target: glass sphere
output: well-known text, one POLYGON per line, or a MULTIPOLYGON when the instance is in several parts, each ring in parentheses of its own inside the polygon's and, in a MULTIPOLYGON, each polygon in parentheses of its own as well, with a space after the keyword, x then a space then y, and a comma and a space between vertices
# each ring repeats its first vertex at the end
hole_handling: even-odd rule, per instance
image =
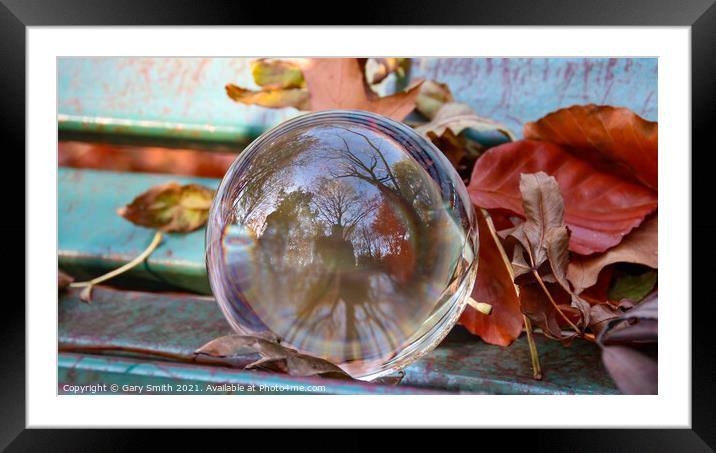
POLYGON ((211 208, 206 236, 206 259, 212 291, 232 328, 242 335, 269 334, 278 336, 283 344, 306 354, 330 360, 354 377, 369 380, 402 368, 436 346, 452 328, 465 307, 475 279, 478 244, 476 218, 465 186, 443 153, 405 124, 363 111, 329 111, 302 115, 264 133, 241 153, 223 178, 211 208))

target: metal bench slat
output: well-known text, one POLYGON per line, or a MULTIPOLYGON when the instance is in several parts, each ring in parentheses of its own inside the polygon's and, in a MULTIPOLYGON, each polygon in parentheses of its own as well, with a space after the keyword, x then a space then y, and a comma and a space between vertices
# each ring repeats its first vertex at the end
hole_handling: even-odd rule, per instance
MULTIPOLYGON (((600 361, 600 350, 593 344, 577 340, 568 347, 540 336, 536 337, 543 365, 544 381, 532 380, 528 348, 524 336, 507 349, 488 345, 457 326, 438 348, 407 367, 401 386, 456 392, 512 394, 613 394, 618 392, 600 361)), ((59 304, 59 343, 63 348, 97 346, 130 348, 179 354, 189 354, 209 340, 230 333, 230 329, 214 300, 209 297, 192 295, 122 291, 99 287, 94 290, 92 305, 79 302, 79 291, 74 289, 62 295, 59 304)), ((75 367, 74 375, 64 379, 65 383, 79 382, 92 383, 92 378, 109 373, 107 367, 138 359, 118 352, 109 351, 100 357, 93 354, 83 355, 77 360, 84 360, 82 367, 75 367)), ((195 366, 198 374, 206 373, 206 369, 221 369, 223 373, 240 373, 236 379, 243 380, 257 372, 242 372, 225 368, 176 363, 175 382, 187 382, 196 380, 191 371, 195 366)), ((70 368, 72 362, 65 353, 59 367, 70 368)), ((346 391, 352 388, 346 383, 337 382, 336 386, 346 391)), ((294 377, 283 376, 274 378, 293 383, 294 377)), ((114 377, 123 382, 135 382, 128 378, 114 377)), ((156 357, 146 356, 139 363, 156 357)), ((114 375, 123 373, 113 368, 114 375)))
MULTIPOLYGON (((235 83, 244 87, 254 86, 249 58, 161 58, 89 57, 91 58, 58 58, 58 124, 61 139, 104 140, 116 141, 122 138, 145 144, 161 143, 167 147, 173 142, 189 141, 201 146, 212 143, 244 145, 262 131, 298 114, 296 109, 268 109, 237 104, 229 99, 224 90, 225 83, 235 83)), ((458 100, 469 105, 478 112, 506 125, 521 137, 523 122, 536 120, 551 111, 573 104, 609 104, 627 107, 650 120, 656 120, 658 107, 657 78, 658 61, 654 58, 417 58, 412 62, 411 79, 434 79, 448 84, 458 100)), ((381 94, 391 93, 395 88, 381 86, 381 94)))
MULTIPOLYGON (((146 248, 154 235, 154 230, 134 225, 117 214, 116 210, 132 201, 134 197, 153 186, 170 181, 182 183, 200 183, 215 190, 220 180, 166 175, 112 172, 59 168, 58 222, 59 236, 58 256, 59 266, 77 278, 87 279, 101 275, 130 261, 146 248)), ((204 260, 204 227, 194 232, 186 234, 166 234, 160 247, 143 263, 112 283, 126 281, 158 287, 173 287, 210 295, 204 260)))

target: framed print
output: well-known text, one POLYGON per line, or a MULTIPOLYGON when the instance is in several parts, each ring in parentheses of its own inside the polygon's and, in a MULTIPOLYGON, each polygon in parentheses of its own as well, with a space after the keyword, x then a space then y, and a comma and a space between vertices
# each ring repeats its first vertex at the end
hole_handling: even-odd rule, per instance
MULTIPOLYGON (((7 170, 26 167, 25 206, 8 209, 7 243, 25 236, 25 307, 9 305, 3 335, 9 367, 2 369, 3 443, 12 451, 89 447, 96 437, 55 428, 410 427, 549 428, 525 436, 566 451, 578 442, 587 451, 627 449, 710 451, 715 443, 709 305, 696 291, 710 267, 692 261, 709 256, 711 224, 694 215, 709 207, 707 182, 692 173, 693 148, 711 139, 706 126, 712 96, 710 51, 716 14, 710 2, 691 1, 681 6, 587 1, 583 5, 496 3, 442 9, 423 1, 404 15, 384 4, 379 11, 360 10, 346 26, 253 26, 265 13, 255 5, 207 6, 200 11, 175 5, 129 3, 121 9, 104 2, 7 2, 3 4, 4 93, 9 156, 25 156, 7 170), (581 428, 610 429, 609 435, 581 428)), ((294 15, 282 10, 271 20, 280 25, 294 15)), ((113 430, 103 440, 129 435, 113 430)))

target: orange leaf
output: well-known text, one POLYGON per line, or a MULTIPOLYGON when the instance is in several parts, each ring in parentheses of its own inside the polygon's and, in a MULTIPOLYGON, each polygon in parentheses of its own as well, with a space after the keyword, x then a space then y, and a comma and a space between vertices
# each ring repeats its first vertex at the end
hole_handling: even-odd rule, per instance
POLYGON ((524 216, 519 184, 521 174, 542 171, 556 178, 562 193, 565 207, 565 221, 571 232, 569 250, 585 255, 604 251, 618 244, 626 234, 641 223, 645 216, 656 209, 658 198, 656 192, 641 185, 625 181, 611 174, 598 171, 586 161, 576 157, 562 146, 530 140, 522 140, 491 148, 480 157, 474 168, 468 189, 473 203, 478 206, 489 209, 502 208, 524 216))
POLYGON ((585 288, 589 288, 596 284, 601 271, 608 265, 619 262, 634 263, 645 265, 654 268, 658 268, 658 217, 655 216, 644 221, 642 225, 627 235, 619 245, 601 254, 587 257, 573 256, 568 267, 567 277, 574 287, 576 292, 580 292, 585 288))
POLYGON ((508 346, 520 335, 523 323, 523 319, 516 287, 513 282, 511 265, 500 243, 489 215, 485 210, 477 209, 477 213, 479 232, 479 247, 477 276, 471 297, 477 301, 492 305, 492 311, 490 315, 485 315, 468 306, 460 319, 460 323, 472 333, 481 337, 485 342, 502 346, 508 346))
POLYGON ((627 109, 608 106, 584 105, 561 109, 547 115, 538 121, 526 124, 524 128, 525 139, 533 139, 567 146, 575 155, 592 163, 597 169, 615 174, 622 179, 637 181, 655 190, 658 186, 658 123, 647 121, 627 109))
POLYGON ((405 91, 389 96, 381 97, 371 90, 365 79, 364 72, 364 65, 356 58, 316 58, 307 60, 302 63, 302 68, 307 87, 310 94, 310 110, 315 111, 338 109, 349 109, 370 111, 400 121, 414 109, 421 82, 414 84, 405 91))

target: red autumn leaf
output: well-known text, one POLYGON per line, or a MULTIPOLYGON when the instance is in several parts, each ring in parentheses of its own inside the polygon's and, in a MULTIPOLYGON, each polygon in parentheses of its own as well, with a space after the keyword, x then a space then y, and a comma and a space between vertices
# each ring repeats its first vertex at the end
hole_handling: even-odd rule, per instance
POLYGON ((524 128, 525 139, 533 139, 566 146, 577 156, 590 162, 598 169, 612 173, 625 180, 631 181, 636 180, 648 187, 656 190, 658 185, 658 123, 647 121, 627 109, 608 106, 586 105, 579 105, 555 111, 535 122, 526 124, 524 128))
POLYGON ((585 255, 606 250, 618 244, 624 236, 641 223, 646 215, 657 208, 657 193, 639 184, 625 181, 611 174, 598 171, 587 162, 576 157, 564 148, 558 145, 530 140, 522 140, 491 148, 476 162, 468 189, 474 204, 487 209, 502 208, 524 216, 519 188, 520 174, 542 171, 556 178, 565 203, 565 221, 571 232, 569 250, 585 255))
POLYGON ((519 300, 511 272, 511 264, 502 249, 489 216, 484 210, 477 209, 479 236, 478 270, 472 296, 476 301, 492 305, 492 311, 490 315, 485 315, 468 306, 460 319, 460 323, 472 333, 481 337, 485 342, 502 346, 508 346, 520 335, 523 323, 519 300))

